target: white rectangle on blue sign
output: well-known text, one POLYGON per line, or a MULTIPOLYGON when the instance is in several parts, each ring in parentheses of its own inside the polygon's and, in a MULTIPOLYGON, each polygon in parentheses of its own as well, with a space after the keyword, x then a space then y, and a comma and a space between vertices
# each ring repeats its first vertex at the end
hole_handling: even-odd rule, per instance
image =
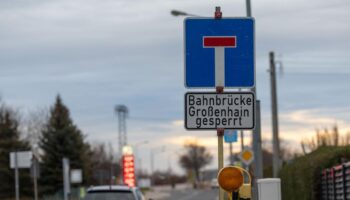
POLYGON ((254 18, 225 18, 221 19, 205 18, 186 18, 184 22, 185 78, 185 86, 188 88, 211 88, 215 87, 215 53, 217 49, 224 49, 224 81, 224 86, 231 88, 250 88, 255 86, 255 65, 254 22, 254 18))
POLYGON ((224 133, 224 140, 226 143, 230 143, 237 142, 238 140, 238 135, 237 130, 225 130, 224 133))

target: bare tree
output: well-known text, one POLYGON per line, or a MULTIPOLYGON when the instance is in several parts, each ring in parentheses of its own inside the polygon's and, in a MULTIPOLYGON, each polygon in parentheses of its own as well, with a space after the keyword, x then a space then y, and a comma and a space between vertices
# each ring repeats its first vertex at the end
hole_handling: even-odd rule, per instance
POLYGON ((194 172, 197 183, 200 179, 199 174, 201 169, 212 161, 212 156, 208 151, 205 146, 201 146, 195 142, 193 143, 189 143, 184 145, 185 150, 186 152, 180 156, 179 162, 182 168, 186 169, 184 170, 189 170, 194 172))
MULTIPOLYGON (((280 146, 280 158, 283 162, 287 162, 298 156, 300 156, 299 155, 296 149, 292 147, 296 146, 295 145, 289 141, 280 138, 279 140, 281 145, 280 146)), ((263 160, 264 166, 271 166, 272 164, 272 145, 270 140, 263 139, 262 144, 263 156, 263 160)))
POLYGON ((36 148, 37 146, 44 128, 49 118, 49 113, 48 109, 40 108, 38 108, 38 109, 30 111, 26 116, 24 119, 24 125, 23 130, 26 134, 26 140, 30 143, 33 148, 36 148))
POLYGON ((92 145, 92 150, 91 148, 92 153, 90 159, 91 159, 94 182, 98 184, 109 184, 111 180, 111 176, 115 176, 118 175, 119 171, 119 166, 116 160, 112 159, 114 158, 113 153, 113 149, 111 145, 109 144, 108 146, 102 143, 96 143, 92 145))
POLYGON ((341 138, 340 145, 345 146, 350 144, 350 132, 348 132, 342 137, 341 138))
POLYGON ((348 133, 342 136, 340 136, 340 135, 337 124, 336 126, 335 124, 330 132, 326 127, 322 132, 318 129, 316 129, 316 136, 310 139, 305 139, 301 141, 301 146, 303 150, 304 154, 306 154, 308 150, 309 151, 313 151, 319 148, 319 147, 328 146, 342 146, 349 145, 350 143, 350 133, 348 133))

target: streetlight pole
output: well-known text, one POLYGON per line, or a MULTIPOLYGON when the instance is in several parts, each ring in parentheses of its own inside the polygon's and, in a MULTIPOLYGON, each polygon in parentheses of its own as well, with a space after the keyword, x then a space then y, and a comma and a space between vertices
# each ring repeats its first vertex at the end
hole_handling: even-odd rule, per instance
MULTIPOLYGON (((247 17, 251 17, 251 2, 250 0, 246 0, 246 15, 247 17)), ((241 152, 245 151, 244 150, 244 135, 243 130, 240 131, 241 143, 241 152)), ((254 92, 256 92, 255 86, 253 89, 254 92)), ((241 89, 238 90, 241 91, 241 89)))
POLYGON ((151 174, 150 172, 151 180, 151 186, 155 185, 154 184, 154 176, 153 178, 154 174, 154 155, 165 152, 165 146, 162 146, 160 151, 155 151, 155 148, 150 150, 151 169, 151 174))
POLYGON ((135 147, 134 148, 134 150, 135 154, 134 152, 136 162, 135 167, 136 165, 136 179, 138 180, 140 173, 141 169, 142 171, 141 164, 141 159, 138 153, 138 147, 142 146, 143 145, 147 144, 150 142, 147 140, 143 141, 137 143, 131 146, 135 147))
POLYGON ((200 16, 192 14, 187 13, 183 11, 175 10, 171 10, 170 14, 171 12, 171 16, 172 15, 176 17, 179 16, 189 16, 196 17, 200 17, 200 16))
MULTIPOLYGON (((256 98, 256 124, 254 129, 252 133, 253 133, 252 138, 253 142, 253 150, 255 158, 255 159, 253 163, 254 174, 253 191, 253 199, 257 200, 258 196, 258 192, 256 179, 263 178, 263 156, 262 152, 261 125, 261 110, 260 101, 257 97, 256 86, 252 89, 255 94, 256 98)), ((246 16, 248 17, 252 17, 251 0, 246 0, 246 16)))

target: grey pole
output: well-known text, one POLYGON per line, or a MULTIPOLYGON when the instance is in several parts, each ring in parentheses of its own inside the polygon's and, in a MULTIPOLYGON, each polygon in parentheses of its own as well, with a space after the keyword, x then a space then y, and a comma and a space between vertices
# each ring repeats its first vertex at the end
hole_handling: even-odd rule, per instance
POLYGON ((135 164, 135 169, 136 183, 138 183, 139 177, 141 173, 142 169, 141 162, 141 158, 140 158, 138 150, 139 146, 146 144, 147 144, 150 142, 147 140, 140 142, 133 145, 132 145, 134 150, 135 164))
POLYGON ((276 78, 275 63, 274 56, 274 52, 270 52, 269 54, 270 62, 270 68, 269 73, 270 71, 271 91, 271 99, 272 117, 272 121, 273 141, 273 177, 277 177, 280 167, 280 149, 279 144, 278 123, 278 114, 277 99, 276 78))
POLYGON ((247 17, 251 17, 252 16, 251 11, 251 1, 250 0, 246 0, 246 11, 247 17))
POLYGON ((17 151, 16 151, 14 156, 15 158, 15 190, 16 200, 19 200, 20 196, 19 198, 19 179, 18 164, 18 160, 17 151))
MULTIPOLYGON (((254 175, 253 188, 253 199, 257 200, 258 196, 258 191, 257 187, 256 180, 260 178, 263 178, 263 157, 261 143, 261 116, 260 101, 257 97, 256 86, 253 88, 253 92, 255 92, 256 102, 256 123, 255 128, 252 133, 253 133, 252 140, 253 138, 253 150, 255 159, 253 163, 254 175)), ((246 0, 246 13, 247 17, 252 17, 251 0, 246 0)))
POLYGON ((233 165, 234 164, 233 155, 233 146, 231 141, 229 144, 229 148, 230 154, 229 152, 230 158, 230 165, 233 165))
POLYGON ((261 137, 261 125, 260 120, 261 122, 261 117, 260 100, 256 100, 256 121, 257 121, 253 134, 253 151, 255 155, 254 161, 253 164, 254 176, 254 180, 252 190, 253 196, 253 200, 258 200, 258 195, 257 180, 263 178, 263 168, 262 149, 261 142, 262 144, 261 137))
POLYGON ((261 118, 261 111, 260 100, 256 100, 256 121, 257 121, 254 132, 253 141, 253 152, 255 153, 254 170, 254 175, 256 179, 264 178, 263 177, 263 169, 262 148, 261 129, 261 122, 260 124, 261 118))
POLYGON ((160 151, 156 152, 158 151, 154 152, 155 149, 151 149, 150 151, 151 163, 150 162, 151 166, 151 186, 153 186, 153 182, 154 168, 154 155, 156 154, 165 152, 165 146, 162 146, 160 151))
MULTIPOLYGON (((251 11, 250 0, 246 0, 246 15, 247 17, 251 17, 251 11)), ((244 148, 244 135, 243 130, 240 130, 241 144, 241 152, 243 152, 244 148)), ((255 88, 253 88, 254 93, 255 92, 255 88)), ((241 89, 238 90, 241 91, 241 89)))
POLYGON ((33 162, 34 162, 33 167, 34 165, 33 169, 34 185, 34 199, 37 200, 38 200, 38 186, 37 182, 38 172, 37 165, 38 165, 36 157, 34 155, 33 162))
POLYGON ((133 149, 134 163, 135 176, 136 184, 137 185, 139 178, 139 160, 138 153, 138 149, 137 145, 134 145, 133 149))
MULTIPOLYGON (((241 144, 241 152, 245 151, 244 150, 244 134, 243 130, 238 131, 240 132, 241 144)), ((246 168, 246 166, 242 161, 242 167, 245 168, 246 168)), ((239 91, 241 91, 240 89, 239 91)))
POLYGON ((243 130, 240 130, 241 144, 241 152, 243 152, 244 148, 244 137, 243 130))
POLYGON ((138 160, 139 162, 139 170, 141 174, 142 172, 142 160, 139 156, 138 160))
POLYGON ((111 188, 113 184, 114 186, 113 177, 113 160, 111 160, 110 163, 110 180, 109 181, 110 183, 109 184, 111 188))
POLYGON ((63 173, 63 186, 64 196, 64 200, 68 200, 69 198, 68 196, 70 192, 70 184, 69 173, 70 169, 69 169, 70 167, 69 160, 68 158, 64 158, 62 159, 63 171, 62 169, 63 173))
POLYGON ((154 165, 154 158, 153 151, 151 148, 150 153, 151 160, 150 158, 151 162, 151 173, 150 171, 151 179, 151 185, 152 187, 154 183, 153 182, 154 165))

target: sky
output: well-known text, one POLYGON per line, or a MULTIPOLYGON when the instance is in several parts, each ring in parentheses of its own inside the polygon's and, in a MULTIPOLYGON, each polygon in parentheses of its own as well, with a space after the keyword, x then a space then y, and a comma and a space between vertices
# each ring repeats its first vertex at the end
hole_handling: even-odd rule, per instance
MULTIPOLYGON (((136 144, 147 140, 149 143, 138 147, 138 154, 142 161, 142 167, 149 170, 150 166, 150 150, 156 152, 155 169, 165 170, 170 167, 178 173, 182 172, 177 163, 178 155, 183 152, 183 143, 195 140, 209 149, 215 157, 209 168, 217 167, 215 131, 186 131, 183 126, 184 94, 188 90, 184 87, 183 44, 183 17, 170 16, 171 9, 181 10, 201 16, 213 16, 215 6, 221 6, 224 16, 245 17, 245 0, 156 0, 150 1, 132 0, 53 0, 49 1, 33 0, 0 1, 0 93, 3 100, 8 104, 26 113, 33 110, 52 106, 56 95, 60 94, 64 102, 69 108, 74 121, 92 143, 111 143, 117 152, 118 146, 118 129, 117 118, 114 112, 115 105, 125 104, 130 112, 127 120, 128 144, 136 144), (165 153, 159 150, 166 146, 165 153)), ((257 97, 261 100, 262 112, 262 136, 267 141, 271 139, 271 125, 270 80, 267 72, 269 51, 274 51, 279 65, 277 80, 280 136, 288 148, 300 151, 300 140, 313 136, 316 128, 322 129, 337 124, 342 134, 350 130, 349 80, 350 70, 350 27, 348 21, 350 14, 350 2, 345 0, 266 0, 262 1, 252 0, 252 12, 256 22, 256 63, 257 97)), ((252 135, 248 130, 245 134, 245 144, 249 144, 252 135)), ((233 146, 236 152, 240 149, 239 142, 233 146)), ((225 145, 226 156, 229 148, 225 145)))

